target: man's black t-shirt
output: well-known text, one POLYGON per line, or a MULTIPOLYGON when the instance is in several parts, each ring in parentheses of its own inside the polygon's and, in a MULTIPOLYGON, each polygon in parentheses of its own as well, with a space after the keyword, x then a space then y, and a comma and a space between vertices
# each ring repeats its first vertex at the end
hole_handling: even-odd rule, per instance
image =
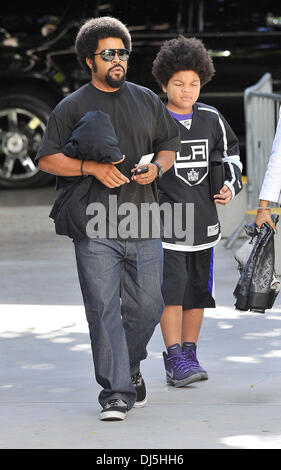
MULTIPOLYGON (((178 151, 180 146, 179 132, 177 125, 166 109, 159 97, 149 89, 140 86, 126 81, 117 92, 105 92, 96 88, 89 82, 61 101, 52 112, 49 118, 46 130, 42 139, 36 158, 37 161, 40 157, 62 152, 64 146, 70 137, 77 122, 88 112, 101 110, 109 115, 118 139, 120 151, 126 159, 116 167, 130 180, 132 175, 131 171, 142 156, 152 153, 156 154, 162 150, 178 151)), ((134 203, 138 207, 143 203, 151 203, 157 201, 156 184, 140 185, 132 181, 120 187, 108 190, 108 194, 117 195, 118 204, 126 202, 134 203)), ((63 177, 57 176, 57 188, 66 188, 80 177, 63 177)), ((95 202, 89 199, 88 203, 95 202)))

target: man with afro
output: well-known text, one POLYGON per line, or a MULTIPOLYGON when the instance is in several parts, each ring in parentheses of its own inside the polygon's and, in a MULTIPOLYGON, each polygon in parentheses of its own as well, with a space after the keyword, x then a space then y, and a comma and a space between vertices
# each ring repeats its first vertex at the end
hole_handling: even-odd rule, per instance
POLYGON ((160 171, 166 172, 172 165, 180 145, 178 128, 158 96, 148 89, 126 81, 127 64, 132 47, 130 33, 124 24, 112 17, 101 17, 87 20, 78 32, 75 45, 78 59, 81 65, 90 75, 90 81, 61 101, 52 112, 37 155, 41 170, 57 175, 57 186, 63 190, 55 203, 51 214, 55 222, 61 220, 59 233, 73 238, 79 279, 89 328, 96 380, 101 387, 99 402, 102 407, 100 419, 106 421, 123 420, 131 407, 143 407, 147 400, 146 389, 139 363, 147 357, 146 347, 161 316, 164 307, 161 290, 163 254, 160 233, 155 235, 150 231, 142 231, 141 207, 157 202, 156 179, 160 171), (98 126, 85 134, 88 144, 82 148, 94 148, 98 141, 102 143, 96 151, 103 150, 102 142, 113 142, 118 159, 100 161, 89 159, 87 154, 80 158, 66 155, 63 151, 70 138, 76 145, 82 132, 79 123, 83 122, 83 126, 92 126, 95 117, 98 126), (135 208, 137 227, 133 224, 132 230, 126 230, 126 209, 130 209, 135 208), (94 207, 100 216, 97 224, 84 222, 88 209, 94 207), (145 173, 135 174, 136 166, 144 155, 147 168, 145 173), (108 125, 101 126, 96 116, 106 117, 108 125))

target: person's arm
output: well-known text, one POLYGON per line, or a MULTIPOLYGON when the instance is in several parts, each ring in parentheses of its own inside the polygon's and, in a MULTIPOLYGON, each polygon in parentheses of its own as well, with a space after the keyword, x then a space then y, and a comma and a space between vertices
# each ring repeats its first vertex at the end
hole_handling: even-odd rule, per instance
MULTIPOLYGON (((163 151, 158 152, 154 161, 158 163, 162 168, 164 174, 168 169, 172 167, 175 159, 175 151, 161 150, 163 151)), ((132 176, 132 179, 136 182, 140 184, 149 184, 157 178, 158 174, 158 169, 156 165, 150 162, 147 166, 149 167, 149 171, 140 175, 132 176)), ((131 170, 132 174, 135 170, 135 168, 131 170)))
POLYGON ((281 109, 280 111, 280 116, 275 135, 270 156, 264 178, 259 197, 259 206, 255 220, 257 227, 260 228, 263 223, 268 223, 276 232, 276 228, 270 216, 269 201, 276 202, 280 202, 281 180, 281 109))
POLYGON ((275 135, 273 143, 270 157, 268 161, 267 168, 264 177, 259 197, 260 200, 263 200, 275 202, 280 202, 281 180, 281 109, 280 112, 280 116, 275 135))
POLYGON ((218 131, 220 136, 217 145, 217 149, 222 153, 225 172, 225 182, 218 195, 214 195, 214 202, 217 204, 225 205, 241 191, 242 187, 242 181, 241 177, 242 169, 242 165, 240 158, 239 142, 235 134, 230 126, 223 116, 219 113, 218 131))
MULTIPOLYGON (((68 157, 62 153, 58 153, 40 157, 38 167, 39 165, 40 170, 59 176, 82 176, 82 167, 81 169, 82 162, 81 160, 68 157)), ((123 175, 115 166, 125 159, 124 155, 120 161, 112 163, 101 163, 90 160, 83 162, 83 175, 93 175, 106 186, 110 188, 117 187, 129 182, 128 178, 123 175)))
MULTIPOLYGON (((52 112, 48 120, 47 126, 40 144, 36 157, 40 170, 59 176, 69 177, 82 175, 82 160, 77 158, 71 158, 62 153, 62 150, 69 139, 77 122, 75 107, 71 101, 63 100, 52 112)), ((84 161, 83 166, 83 175, 93 175, 105 185, 110 188, 115 188, 130 181, 116 168, 116 164, 120 163, 124 160, 125 156, 119 162, 109 163, 102 163, 91 160, 84 161)))
MULTIPOLYGON (((153 148, 155 155, 152 163, 148 163, 149 171, 140 175, 132 176, 133 180, 140 184, 149 184, 155 180, 158 176, 158 168, 153 162, 157 162, 161 167, 164 173, 172 167, 175 159, 176 153, 180 148, 180 138, 178 126, 175 121, 170 115, 165 106, 159 97, 153 94, 155 101, 155 124, 153 127, 152 135, 153 143, 153 148)), ((136 170, 133 167, 132 173, 136 170)))

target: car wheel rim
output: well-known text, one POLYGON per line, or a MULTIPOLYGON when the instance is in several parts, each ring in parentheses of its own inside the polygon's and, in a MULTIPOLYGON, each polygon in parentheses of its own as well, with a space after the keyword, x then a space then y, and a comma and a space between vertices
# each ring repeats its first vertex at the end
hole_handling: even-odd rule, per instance
POLYGON ((35 157, 46 126, 44 122, 37 116, 33 113, 27 110, 20 108, 8 108, 0 110, 0 178, 10 181, 15 181, 26 180, 34 176, 39 171, 34 162, 35 157))

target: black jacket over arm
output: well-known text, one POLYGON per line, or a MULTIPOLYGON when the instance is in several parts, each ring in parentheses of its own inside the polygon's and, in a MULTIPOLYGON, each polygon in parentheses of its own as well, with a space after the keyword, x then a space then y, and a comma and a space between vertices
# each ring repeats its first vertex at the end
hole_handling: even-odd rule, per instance
POLYGON ((115 162, 121 160, 122 155, 118 145, 118 140, 115 131, 108 114, 101 111, 90 111, 85 114, 78 122, 72 133, 70 138, 63 148, 63 152, 66 156, 83 160, 92 160, 105 163, 108 162, 115 162))
MULTIPOLYGON (((101 111, 92 111, 85 114, 76 125, 70 138, 61 151, 67 156, 83 160, 92 160, 105 163, 118 161, 123 157, 118 146, 118 140, 109 115, 101 111)), ((70 186, 61 192, 57 198, 49 216, 55 221, 56 234, 67 235, 77 239, 85 236, 85 231, 88 218, 86 214, 86 208, 89 200, 98 200, 107 206, 107 198, 109 190, 105 186, 92 176, 85 177, 81 176, 70 186)))

